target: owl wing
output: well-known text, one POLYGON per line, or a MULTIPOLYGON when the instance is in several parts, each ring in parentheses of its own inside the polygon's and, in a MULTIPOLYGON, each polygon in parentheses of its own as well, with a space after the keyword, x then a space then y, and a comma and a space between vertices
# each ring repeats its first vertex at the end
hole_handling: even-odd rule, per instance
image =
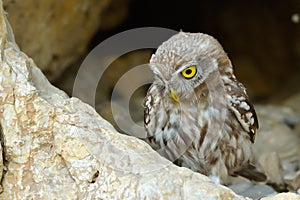
POLYGON ((245 131, 249 134, 251 142, 253 143, 255 139, 256 130, 258 129, 258 121, 256 113, 252 104, 250 103, 248 95, 247 95, 245 87, 240 83, 235 87, 230 86, 230 89, 227 88, 227 97, 229 101, 228 102, 230 110, 232 111, 242 127, 245 131))
POLYGON ((150 131, 154 129, 155 122, 156 124, 155 119, 153 122, 153 113, 154 99, 152 93, 149 91, 153 91, 153 84, 149 89, 147 94, 143 102, 144 112, 144 126, 147 134, 147 138, 145 140, 152 148, 156 150, 160 148, 159 144, 156 142, 152 131, 150 131), (152 122, 151 120, 152 118, 152 122))
POLYGON ((152 107, 153 103, 152 96, 148 93, 143 102, 144 112, 144 123, 146 130, 147 128, 147 126, 150 122, 150 110, 152 107))

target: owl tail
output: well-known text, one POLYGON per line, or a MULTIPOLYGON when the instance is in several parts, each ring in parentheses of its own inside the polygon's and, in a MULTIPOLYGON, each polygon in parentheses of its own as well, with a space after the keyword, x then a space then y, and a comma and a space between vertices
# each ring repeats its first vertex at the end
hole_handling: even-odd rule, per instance
POLYGON ((265 182, 267 180, 267 176, 262 172, 259 172, 256 168, 255 166, 250 163, 246 163, 240 170, 234 172, 233 176, 241 176, 246 178, 252 181, 259 182, 265 182))
POLYGON ((254 165, 248 163, 242 167, 239 171, 234 172, 233 176, 241 176, 246 178, 250 180, 251 181, 260 182, 264 182, 268 185, 269 185, 278 192, 287 192, 287 185, 285 184, 278 184, 270 182, 267 180, 267 176, 262 172, 259 172, 254 165))

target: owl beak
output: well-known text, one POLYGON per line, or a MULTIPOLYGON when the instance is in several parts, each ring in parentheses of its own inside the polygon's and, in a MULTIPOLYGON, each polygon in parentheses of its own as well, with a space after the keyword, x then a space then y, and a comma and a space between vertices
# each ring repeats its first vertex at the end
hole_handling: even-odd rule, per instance
POLYGON ((170 90, 171 95, 173 99, 177 102, 179 102, 179 99, 175 92, 172 90, 170 90))

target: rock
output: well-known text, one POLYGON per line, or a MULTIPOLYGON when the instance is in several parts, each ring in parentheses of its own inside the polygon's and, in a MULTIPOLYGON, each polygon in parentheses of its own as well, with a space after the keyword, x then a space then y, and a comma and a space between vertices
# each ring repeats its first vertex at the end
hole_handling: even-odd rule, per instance
POLYGON ((129 10, 128 5, 129 4, 129 0, 111 0, 111 2, 102 14, 102 22, 100 28, 100 30, 108 30, 113 28, 120 24, 120 23, 124 21, 125 18, 127 18, 129 10))
POLYGON ((238 193, 244 196, 251 197, 249 198, 256 199, 260 199, 265 196, 272 195, 276 194, 277 192, 271 187, 267 185, 259 185, 253 184, 252 187, 248 188, 247 190, 242 193, 238 193))
POLYGON ((279 193, 281 194, 277 194, 277 195, 263 198, 260 200, 300 200, 300 196, 296 194, 292 193, 279 193))
POLYGON ((299 122, 299 116, 288 107, 282 107, 278 106, 268 105, 260 106, 255 106, 259 120, 260 128, 259 128, 256 140, 254 144, 254 148, 257 155, 261 155, 265 153, 269 153, 276 152, 284 166, 284 162, 297 163, 300 158, 300 138, 290 124, 293 124, 299 122))
POLYGON ((283 102, 283 106, 284 105, 290 108, 296 113, 299 115, 300 115, 300 105, 299 107, 300 101, 300 94, 298 94, 300 93, 296 94, 290 97, 286 100, 283 102))
POLYGON ((295 131, 300 138, 300 93, 299 93, 290 97, 282 103, 284 107, 285 106, 291 108, 292 111, 297 114, 297 115, 299 117, 292 121, 290 121, 290 125, 295 131))
POLYGON ((261 156, 260 155, 259 162, 260 164, 264 170, 263 170, 267 176, 268 178, 268 183, 274 186, 277 190, 282 191, 286 190, 286 188, 285 183, 283 177, 283 172, 280 160, 277 153, 275 152, 271 153, 266 153, 261 156))
POLYGON ((48 78, 52 80, 60 75, 65 68, 76 61, 85 53, 88 44, 95 33, 103 24, 104 28, 110 28, 121 21, 126 14, 127 5, 125 1, 121 4, 113 0, 82 0, 50 1, 37 1, 33 0, 21 1, 14 1, 4 0, 4 7, 8 14, 8 18, 14 30, 17 42, 20 46, 22 50, 32 57, 48 78), (116 13, 124 13, 121 15, 112 15, 112 9, 116 13), (119 9, 123 12, 118 12, 119 9), (108 18, 110 19, 108 23, 108 18))
MULTIPOLYGON (((237 195, 231 190, 223 186, 217 185, 208 178, 198 173, 193 172, 185 168, 179 168, 160 156, 145 143, 136 138, 120 134, 106 121, 96 113, 94 109, 76 98, 70 98, 64 93, 50 84, 31 59, 21 52, 12 40, 12 32, 8 30, 8 25, 3 18, 3 10, 0 9, 0 60, 1 64, 0 73, 0 121, 2 128, 4 159, 7 161, 3 163, 7 169, 2 175, 1 184, 4 190, 0 195, 0 199, 48 199, 50 193, 52 199, 202 199, 247 199, 237 195)), ((3 2, 0 0, 0 8, 3 2)))
POLYGON ((299 191, 300 187, 300 169, 299 171, 285 175, 284 177, 285 181, 289 187, 289 189, 296 191, 299 191))
MULTIPOLYGON (((3 157, 2 158, 3 152, 2 145, 0 145, 0 177, 4 176, 3 175, 4 168, 4 164, 3 157)), ((1 138, 0 139, 2 144, 3 138, 2 140, 2 130, 0 130, 1 132, 0 134, 1 138)), ((2 185, 0 185, 0 194, 3 190, 2 185)))
POLYGON ((254 184, 247 180, 244 181, 230 186, 228 187, 238 194, 248 197, 252 199, 259 199, 266 196, 277 194, 277 192, 270 186, 262 184, 254 184))
POLYGON ((292 191, 296 191, 299 187, 298 182, 299 177, 296 173, 300 166, 300 139, 297 127, 300 123, 300 114, 297 105, 299 106, 298 95, 295 96, 285 101, 279 106, 270 105, 256 106, 256 110, 259 118, 260 126, 254 148, 256 151, 257 158, 263 168, 269 179, 269 184, 273 185, 278 190, 283 190, 286 188, 292 191))

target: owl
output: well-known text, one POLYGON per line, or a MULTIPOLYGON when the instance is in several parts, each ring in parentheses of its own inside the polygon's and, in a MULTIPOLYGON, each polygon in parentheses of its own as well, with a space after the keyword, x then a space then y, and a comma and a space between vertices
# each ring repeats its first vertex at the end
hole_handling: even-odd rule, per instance
POLYGON ((208 176, 218 183, 225 183, 228 177, 240 175, 259 181, 265 180, 264 174, 257 171, 252 162, 252 149, 258 124, 256 113, 247 95, 245 87, 237 80, 233 72, 233 68, 230 60, 217 40, 207 34, 179 32, 168 40, 162 43, 152 56, 149 64, 154 76, 154 81, 148 90, 144 103, 144 124, 149 140, 161 155, 181 166, 185 167, 208 176))

